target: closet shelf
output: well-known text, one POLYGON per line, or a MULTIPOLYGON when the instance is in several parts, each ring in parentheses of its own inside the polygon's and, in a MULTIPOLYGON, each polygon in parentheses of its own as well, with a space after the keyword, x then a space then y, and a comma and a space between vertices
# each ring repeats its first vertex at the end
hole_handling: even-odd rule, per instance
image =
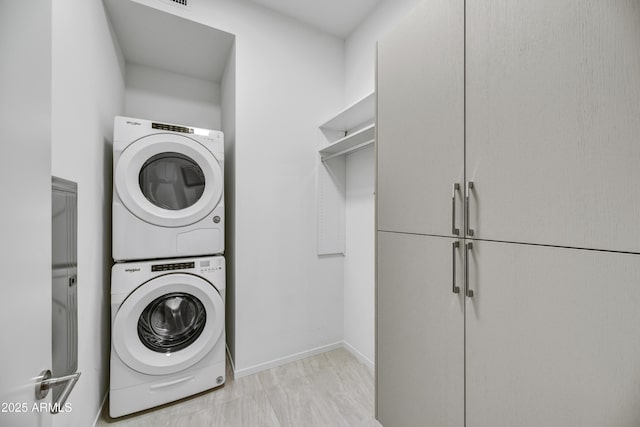
POLYGON ((347 154, 362 148, 374 142, 375 140, 375 124, 372 124, 360 130, 344 137, 336 141, 319 151, 323 161, 329 160, 331 158, 347 154))
POLYGON ((317 167, 318 227, 317 254, 322 255, 345 254, 346 246, 346 182, 347 166, 346 155, 369 145, 375 141, 375 106, 376 100, 375 92, 368 95, 344 109, 319 126, 318 156, 316 161, 322 166, 317 167))
POLYGON ((362 124, 373 120, 375 113, 375 92, 372 93, 357 101, 340 112, 333 117, 322 124, 319 127, 323 129, 341 131, 347 131, 355 128, 362 124))

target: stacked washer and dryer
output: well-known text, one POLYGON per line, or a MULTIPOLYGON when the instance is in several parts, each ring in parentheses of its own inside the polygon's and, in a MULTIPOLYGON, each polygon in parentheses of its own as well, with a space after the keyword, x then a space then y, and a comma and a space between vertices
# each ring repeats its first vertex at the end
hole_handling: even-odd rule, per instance
POLYGON ((110 417, 118 417, 174 401, 222 385, 225 380, 225 319, 224 200, 224 144, 222 132, 124 117, 115 117, 113 161, 114 169, 112 246, 115 263, 112 269, 111 300, 110 417))

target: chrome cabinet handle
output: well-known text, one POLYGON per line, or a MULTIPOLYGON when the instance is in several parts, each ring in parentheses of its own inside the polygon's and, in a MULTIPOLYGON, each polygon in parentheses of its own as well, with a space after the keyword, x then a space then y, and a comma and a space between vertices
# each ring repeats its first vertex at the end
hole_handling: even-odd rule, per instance
POLYGON ((51 411, 54 414, 59 412, 65 404, 67 399, 78 380, 81 374, 80 372, 57 378, 51 378, 51 370, 46 370, 41 372, 36 381, 35 394, 37 400, 43 399, 48 395, 49 390, 59 385, 66 384, 65 387, 57 400, 53 405, 51 411))
POLYGON ((460 230, 455 226, 456 224, 456 192, 460 190, 460 185, 459 183, 455 183, 453 184, 452 195, 452 234, 454 235, 458 235, 460 234, 460 230))
POLYGON ((465 254, 465 293, 467 297, 472 298, 474 295, 474 291, 470 289, 469 288, 469 273, 470 255, 470 251, 473 247, 473 243, 471 242, 467 242, 465 246, 466 247, 465 254))
POLYGON ((460 289, 456 284, 456 250, 460 245, 460 241, 456 241, 452 243, 452 267, 453 265, 452 272, 452 292, 456 294, 460 293, 460 289))
POLYGON ((469 180, 466 184, 465 204, 466 210, 466 235, 469 236, 474 236, 474 230, 470 228, 470 216, 469 212, 470 198, 470 190, 474 189, 474 182, 470 181, 469 180))

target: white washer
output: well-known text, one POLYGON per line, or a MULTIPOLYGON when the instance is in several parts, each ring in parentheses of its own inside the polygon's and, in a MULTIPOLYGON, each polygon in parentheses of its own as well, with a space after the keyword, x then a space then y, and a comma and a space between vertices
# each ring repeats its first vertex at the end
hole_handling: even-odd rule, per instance
POLYGON ((115 117, 114 129, 113 162, 112 254, 115 261, 194 256, 224 253, 224 141, 222 132, 125 117, 115 117))
POLYGON ((112 269, 111 306, 110 406, 109 411, 111 417, 118 417, 167 403, 222 385, 225 381, 225 312, 224 308, 225 288, 225 261, 222 256, 163 260, 114 264, 112 269))

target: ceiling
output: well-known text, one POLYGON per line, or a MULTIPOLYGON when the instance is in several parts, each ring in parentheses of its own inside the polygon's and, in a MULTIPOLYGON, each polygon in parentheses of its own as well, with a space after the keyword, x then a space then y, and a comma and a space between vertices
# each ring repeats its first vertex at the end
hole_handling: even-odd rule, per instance
POLYGON ((133 2, 118 0, 105 0, 104 2, 124 57, 127 62, 143 65, 213 82, 221 81, 235 37, 231 34, 133 2), (208 52, 204 56, 201 52, 208 52))
MULTIPOLYGON (((234 35, 133 2, 118 0, 103 0, 112 24, 124 57, 127 62, 160 69, 209 81, 220 82, 234 41, 234 35), (207 56, 200 53, 207 52, 207 56)), ((382 0, 249 0, 255 3, 341 38, 346 38, 371 12, 382 0)))
POLYGON ((268 0, 250 0, 253 2, 293 18, 341 38, 346 38, 382 0, 268 0))

